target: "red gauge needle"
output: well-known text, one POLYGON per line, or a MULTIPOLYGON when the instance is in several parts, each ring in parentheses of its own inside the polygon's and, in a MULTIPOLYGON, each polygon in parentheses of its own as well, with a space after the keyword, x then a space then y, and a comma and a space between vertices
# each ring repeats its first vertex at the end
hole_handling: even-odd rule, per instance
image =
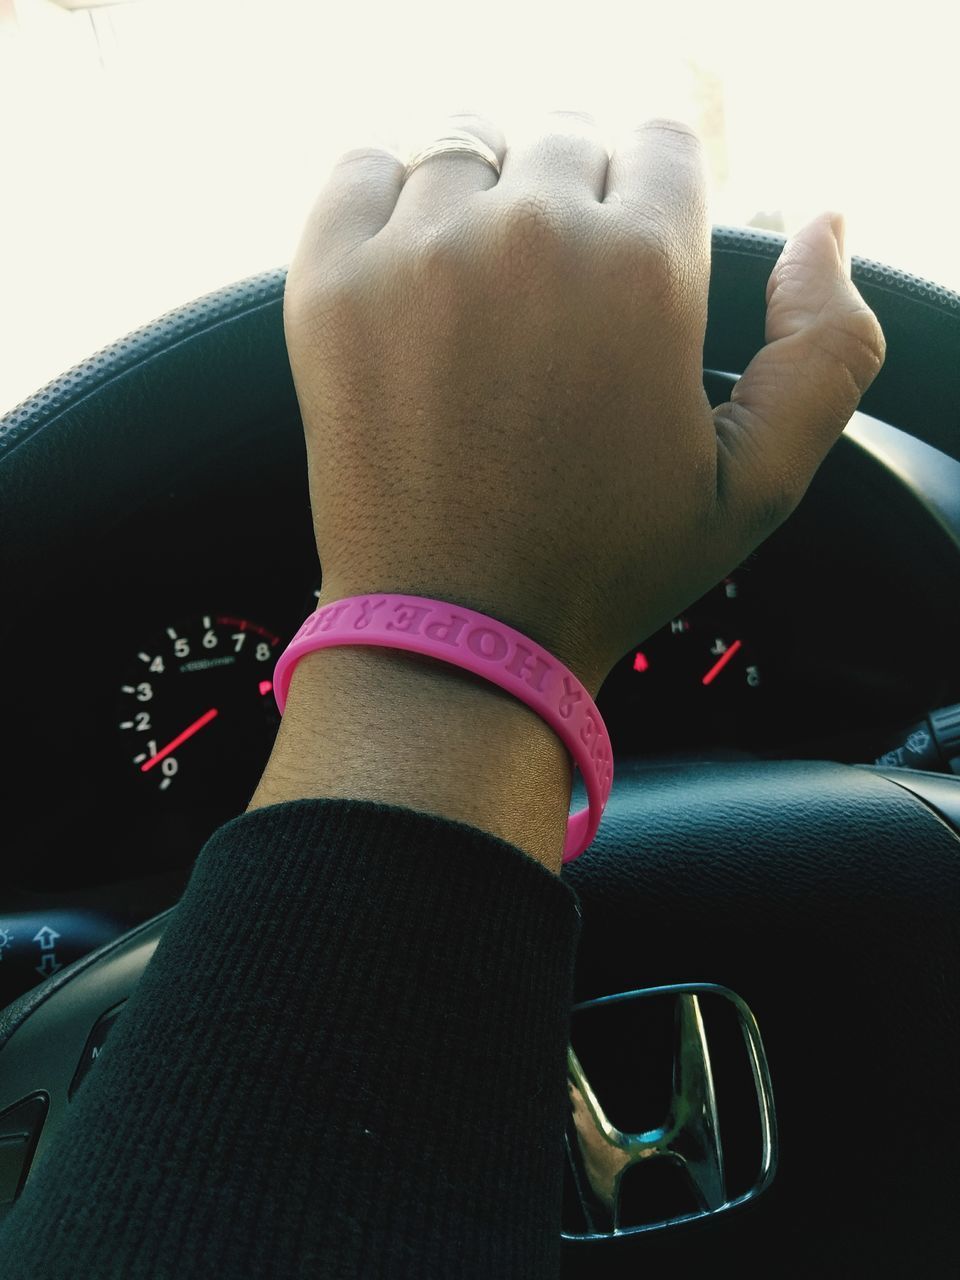
POLYGON ((728 663, 742 646, 742 642, 738 639, 731 644, 710 669, 702 678, 701 685, 708 686, 712 682, 728 663))
POLYGON ((218 716, 218 709, 212 708, 201 716, 140 766, 142 772, 147 772, 205 726, 218 716))

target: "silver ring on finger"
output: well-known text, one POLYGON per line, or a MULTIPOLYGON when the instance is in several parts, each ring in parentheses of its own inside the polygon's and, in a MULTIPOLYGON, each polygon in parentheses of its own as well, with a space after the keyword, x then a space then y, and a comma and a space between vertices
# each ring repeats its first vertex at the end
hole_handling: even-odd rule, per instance
POLYGON ((467 155, 472 156, 486 163, 499 178, 501 171, 500 162, 495 152, 481 139, 466 131, 452 130, 434 141, 414 154, 407 163, 403 181, 406 182, 414 171, 428 160, 444 155, 467 155))

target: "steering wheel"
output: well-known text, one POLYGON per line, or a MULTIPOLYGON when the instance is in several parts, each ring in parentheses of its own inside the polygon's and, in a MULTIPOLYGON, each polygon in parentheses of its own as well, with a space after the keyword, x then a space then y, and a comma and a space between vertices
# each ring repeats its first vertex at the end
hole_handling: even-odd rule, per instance
MULTIPOLYGON (((673 1229, 567 1244, 564 1266, 568 1276, 632 1275, 659 1262, 680 1274, 698 1274, 722 1257, 748 1276, 931 1275, 955 1267, 958 1042, 954 971, 960 891, 960 779, 826 763, 750 763, 619 768, 595 845, 567 870, 584 912, 577 995, 583 1001, 636 988, 701 981, 726 985, 747 1000, 761 1029, 773 1078, 781 1150, 778 1176, 750 1205, 673 1229)), ((299 417, 281 330, 282 273, 277 270, 197 301, 105 350, 39 393, 0 423, 0 550, 6 606, 0 619, 0 650, 11 668, 19 613, 34 596, 35 567, 80 530, 102 534, 132 494, 152 492, 243 440, 253 461, 264 448, 302 466, 299 417)), ((171 917, 166 912, 47 979, 0 1013, 0 1119, 29 1101, 35 1167, 68 1110, 76 1067, 96 1023, 131 993, 171 917)), ((855 259, 854 280, 886 330, 888 362, 863 402, 864 410, 960 460, 960 297, 898 271, 855 259)), ((716 229, 704 369, 738 374, 763 342, 765 284, 783 241, 765 232, 716 229)))

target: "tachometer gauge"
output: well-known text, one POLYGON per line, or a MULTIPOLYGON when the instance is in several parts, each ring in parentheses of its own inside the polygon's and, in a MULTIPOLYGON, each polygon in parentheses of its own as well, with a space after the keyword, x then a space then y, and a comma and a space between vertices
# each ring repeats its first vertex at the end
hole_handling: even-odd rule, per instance
POLYGON ((212 805, 227 797, 240 799, 254 790, 280 723, 272 692, 273 669, 281 650, 281 639, 263 627, 243 618, 210 614, 167 626, 146 642, 132 658, 120 681, 117 723, 127 770, 140 786, 176 803, 186 799, 212 805))

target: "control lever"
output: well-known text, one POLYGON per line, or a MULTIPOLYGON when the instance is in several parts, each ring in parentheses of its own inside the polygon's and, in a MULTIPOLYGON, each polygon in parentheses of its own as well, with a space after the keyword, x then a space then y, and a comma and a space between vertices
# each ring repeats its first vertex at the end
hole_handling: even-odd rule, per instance
POLYGON ((876 759, 876 765, 934 772, 960 774, 960 702, 931 712, 925 719, 904 731, 902 742, 876 759))

